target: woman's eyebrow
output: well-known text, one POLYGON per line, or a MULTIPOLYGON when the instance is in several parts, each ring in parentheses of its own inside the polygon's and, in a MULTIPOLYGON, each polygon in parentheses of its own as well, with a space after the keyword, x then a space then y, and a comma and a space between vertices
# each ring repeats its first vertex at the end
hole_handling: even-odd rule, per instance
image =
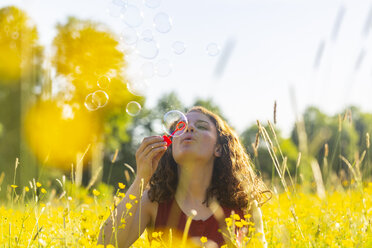
POLYGON ((209 122, 204 120, 198 119, 200 120, 197 120, 193 123, 205 123, 209 125, 209 122))

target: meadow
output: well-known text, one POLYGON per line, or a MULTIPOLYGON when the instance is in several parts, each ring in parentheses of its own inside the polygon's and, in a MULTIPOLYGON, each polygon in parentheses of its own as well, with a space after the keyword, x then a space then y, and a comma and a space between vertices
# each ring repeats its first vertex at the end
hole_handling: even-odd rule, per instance
MULTIPOLYGON (((278 175, 276 183, 271 183, 272 196, 270 200, 262 205, 265 235, 269 247, 372 247, 372 182, 363 182, 359 167, 364 157, 351 165, 347 159, 341 156, 349 167, 350 173, 350 180, 340 180, 334 173, 332 183, 325 189, 323 182, 314 168, 313 181, 304 181, 300 184, 292 178, 287 169, 285 156, 282 163, 274 151, 281 148, 275 145, 275 136, 270 138, 266 130, 258 124, 262 135, 265 140, 278 175)), ((3 186, 2 190, 7 189, 7 201, 1 204, 0 211, 0 247, 103 247, 97 244, 99 230, 118 202, 124 197, 128 185, 119 182, 114 193, 114 187, 106 184, 92 181, 85 187, 78 186, 74 180, 69 181, 64 174, 61 178, 56 178, 54 182, 39 182, 33 179, 27 186, 9 185, 3 186)), ((233 215, 225 219, 229 231, 227 235, 232 241, 234 247, 261 247, 255 242, 254 229, 254 224, 248 221, 249 216, 244 220, 233 215), (235 234, 237 229, 244 230, 247 235, 242 239, 238 239, 235 234)), ((187 231, 181 236, 174 235, 172 240, 162 240, 162 233, 153 233, 151 244, 145 231, 132 247, 208 247, 206 238, 201 238, 198 246, 185 240, 187 231)), ((131 203, 126 205, 129 216, 133 204, 138 204, 138 199, 130 197, 131 203)), ((0 178, 0 186, 5 176, 3 172, 0 178)), ((119 228, 126 228, 124 222, 119 228)), ((16 178, 17 161, 14 174, 16 178)))

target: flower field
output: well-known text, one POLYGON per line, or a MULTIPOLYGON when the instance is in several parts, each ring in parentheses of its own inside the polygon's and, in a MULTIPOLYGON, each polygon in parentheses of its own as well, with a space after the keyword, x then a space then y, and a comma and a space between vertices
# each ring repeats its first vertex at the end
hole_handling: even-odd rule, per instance
MULTIPOLYGON (((0 247, 98 247, 96 243, 100 227, 105 219, 109 216, 114 201, 124 196, 124 188, 121 183, 114 200, 109 187, 102 185, 91 189, 75 187, 73 184, 59 180, 63 189, 62 193, 57 193, 55 189, 49 189, 39 182, 34 182, 23 188, 13 185, 8 186, 9 200, 7 204, 1 204, 0 211, 0 247)), ((372 247, 372 183, 364 183, 363 188, 359 187, 353 182, 344 182, 342 189, 326 193, 326 197, 322 199, 310 191, 307 194, 303 188, 297 188, 294 192, 274 193, 272 199, 262 206, 266 239, 269 247, 372 247)), ((145 233, 132 247, 170 247, 169 243, 162 242, 161 234, 153 234, 154 239, 151 246, 145 233)), ((228 226, 232 223, 237 228, 251 224, 244 221, 226 219, 228 226)), ((236 246, 249 247, 254 247, 254 243, 246 239, 245 243, 236 246)), ((180 247, 175 237, 171 247, 180 247)), ((137 199, 132 199, 134 204, 138 204, 137 199)), ((205 237, 201 243, 206 243, 205 237)))

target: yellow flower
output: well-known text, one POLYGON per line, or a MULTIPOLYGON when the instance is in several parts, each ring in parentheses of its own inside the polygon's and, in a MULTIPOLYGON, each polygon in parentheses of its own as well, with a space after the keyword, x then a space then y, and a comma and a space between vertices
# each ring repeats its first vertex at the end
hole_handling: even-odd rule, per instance
POLYGON ((240 228, 244 226, 243 225, 242 222, 236 222, 235 225, 240 228))
POLYGON ((118 185, 120 189, 124 189, 125 187, 125 185, 123 183, 119 182, 118 185))
POLYGON ((136 199, 136 196, 135 196, 131 194, 130 193, 129 198, 132 200, 136 199))
POLYGON ((19 186, 15 185, 11 185, 11 187, 15 189, 16 188, 19 186))
POLYGON ((43 187, 41 190, 41 193, 45 194, 47 192, 43 187))
POLYGON ((116 247, 110 244, 105 247, 107 248, 114 248, 116 247))
POLYGON ((238 214, 234 214, 233 217, 235 220, 240 220, 240 216, 238 214))
POLYGON ((37 182, 36 185, 38 188, 42 186, 43 185, 39 182, 37 182))
POLYGON ((100 192, 98 190, 94 189, 93 190, 93 195, 95 196, 99 196, 100 194, 100 192))
POLYGON ((202 236, 200 239, 200 240, 202 243, 206 243, 208 241, 207 238, 208 237, 202 236))
POLYGON ((125 193, 123 193, 119 192, 118 195, 120 197, 124 198, 125 197, 125 193))
POLYGON ((26 192, 29 192, 29 187, 28 186, 24 186, 26 187, 24 188, 26 192))
POLYGON ((127 203, 126 206, 126 207, 128 210, 132 208, 132 204, 131 203, 127 203))
POLYGON ((251 218, 251 215, 249 214, 247 214, 243 216, 245 217, 243 218, 247 219, 251 218))

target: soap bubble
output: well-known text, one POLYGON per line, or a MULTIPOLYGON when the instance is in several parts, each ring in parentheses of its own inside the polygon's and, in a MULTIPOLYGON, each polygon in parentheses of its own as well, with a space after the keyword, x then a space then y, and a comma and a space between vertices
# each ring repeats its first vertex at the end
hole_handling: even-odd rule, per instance
POLYGON ((134 28, 128 27, 129 28, 124 28, 121 33, 120 38, 124 43, 128 45, 132 45, 136 43, 138 39, 138 35, 136 30, 134 28))
POLYGON ((85 107, 90 111, 94 111, 98 109, 98 105, 96 103, 93 99, 93 93, 91 93, 87 95, 84 102, 85 107))
POLYGON ((210 56, 217 56, 220 52, 220 47, 215 43, 211 43, 207 45, 206 50, 207 54, 210 56))
POLYGON ((126 112, 131 116, 135 116, 139 114, 141 110, 141 106, 138 102, 134 101, 132 101, 128 103, 126 107, 126 112))
POLYGON ((159 51, 158 44, 153 40, 149 40, 141 39, 137 42, 136 49, 140 56, 147 59, 152 59, 156 57, 158 55, 159 51))
POLYGON ((172 46, 174 53, 178 55, 182 54, 185 50, 186 48, 184 43, 180 41, 175 41, 172 46))
POLYGON ((123 8, 122 12, 123 14, 122 18, 127 25, 131 27, 138 27, 142 24, 144 16, 143 17, 143 13, 137 6, 128 4, 127 6, 123 8))
POLYGON ((102 89, 107 89, 109 87, 110 81, 111 81, 109 77, 105 76, 102 76, 98 78, 97 83, 98 87, 100 87, 102 89))
POLYGON ((168 60, 166 59, 162 59, 158 61, 155 66, 155 71, 157 75, 161 77, 165 77, 169 75, 170 74, 172 70, 172 66, 168 60))
POLYGON ((153 40, 153 35, 151 30, 149 29, 144 30, 141 34, 141 38, 146 41, 149 41, 153 40))
POLYGON ((109 97, 107 93, 105 91, 101 90, 98 90, 93 93, 92 98, 93 102, 100 108, 104 107, 107 103, 109 99, 109 97))
POLYGON ((154 24, 155 27, 158 32, 162 33, 166 33, 170 31, 172 26, 172 21, 170 17, 165 13, 164 12, 160 12, 155 16, 153 20, 154 24))
POLYGON ((161 0, 145 0, 145 5, 150 8, 154 8, 152 9, 159 7, 161 2, 161 0))
POLYGON ((162 123, 163 130, 169 135, 171 135, 174 137, 182 135, 187 129, 188 122, 186 116, 181 112, 177 110, 171 110, 164 115, 162 123))

